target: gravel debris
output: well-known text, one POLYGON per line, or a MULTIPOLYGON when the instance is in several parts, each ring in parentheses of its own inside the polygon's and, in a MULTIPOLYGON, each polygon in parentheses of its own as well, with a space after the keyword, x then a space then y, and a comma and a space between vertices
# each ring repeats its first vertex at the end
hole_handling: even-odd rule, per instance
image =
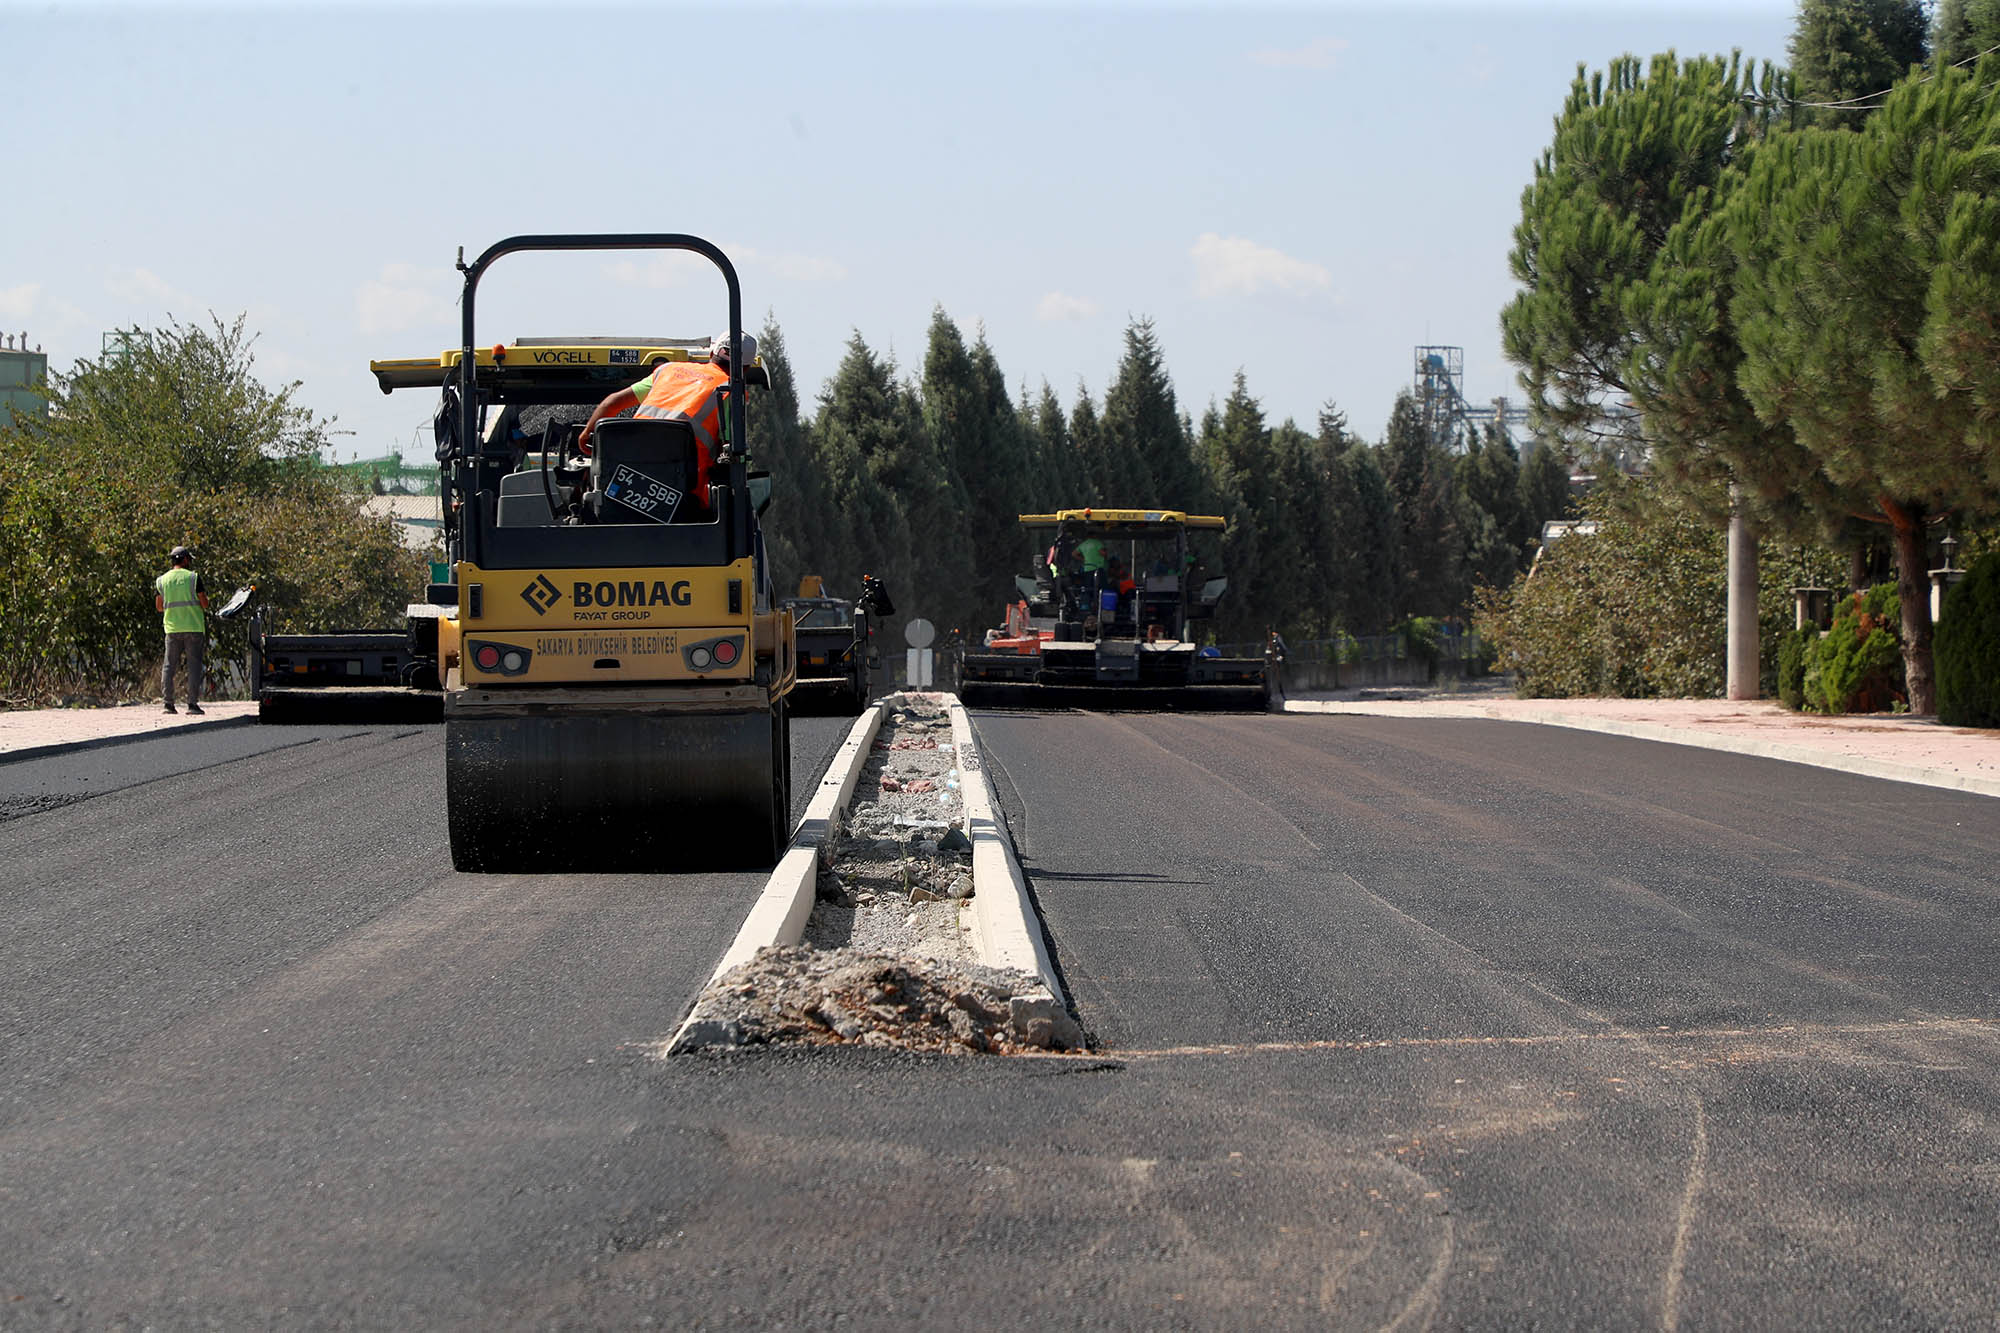
POLYGON ((768 947, 724 977, 701 998, 680 1046, 851 1045, 947 1053, 1005 1053, 1082 1047, 1082 1032, 1066 1011, 1041 989, 1033 976, 962 961, 922 960, 848 949, 822 950, 805 945, 768 947))
POLYGON ((962 827, 965 816, 946 695, 907 693, 894 697, 837 832, 820 850, 816 903, 798 947, 768 947, 719 979, 700 997, 674 1049, 778 1044, 857 1045, 962 1053, 1083 1049, 1081 1028, 1032 973, 980 965, 971 944, 972 844, 962 827))

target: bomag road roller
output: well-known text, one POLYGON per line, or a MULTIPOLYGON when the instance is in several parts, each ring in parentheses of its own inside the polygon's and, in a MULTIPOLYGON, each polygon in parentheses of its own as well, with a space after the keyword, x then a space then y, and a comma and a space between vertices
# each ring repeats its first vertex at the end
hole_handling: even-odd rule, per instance
POLYGON ((727 256, 704 239, 674 234, 516 236, 492 245, 463 271, 461 346, 434 360, 373 362, 382 390, 428 386, 443 392, 435 423, 452 582, 432 586, 442 684, 449 836, 454 866, 465 871, 659 871, 772 864, 788 843, 790 786, 787 696, 796 676, 791 618, 773 599, 758 525, 769 479, 748 469, 745 386, 768 383, 759 364, 744 364, 739 279, 727 256), (607 417, 580 450, 579 429, 599 401, 671 362, 709 359, 709 339, 545 338, 479 348, 475 335, 475 294, 493 263, 519 251, 674 250, 706 257, 727 287, 727 373, 705 504, 701 496, 701 443, 684 417, 607 417))
POLYGON ((1270 706, 1276 670, 1270 648, 1262 657, 1226 657, 1196 641, 1196 625, 1211 616, 1228 586, 1226 578, 1204 572, 1189 534, 1224 530, 1225 519, 1163 510, 1079 509, 1019 516, 1034 549, 1034 573, 1015 577, 1019 598, 1009 607, 1004 626, 986 634, 983 644, 963 648, 958 662, 959 692, 966 705, 983 706, 1163 709, 1264 709, 1270 706))

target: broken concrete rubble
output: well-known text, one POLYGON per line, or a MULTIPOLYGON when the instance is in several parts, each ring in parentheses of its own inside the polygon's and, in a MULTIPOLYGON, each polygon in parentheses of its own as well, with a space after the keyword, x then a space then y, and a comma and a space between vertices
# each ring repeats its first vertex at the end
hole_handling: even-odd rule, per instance
POLYGON ((945 1051, 1075 1050, 1086 1044, 1079 1027, 1036 974, 981 965, 971 937, 974 877, 950 718, 941 696, 903 695, 885 719, 849 802, 819 850, 813 909, 798 947, 767 947, 713 983, 699 999, 673 1050, 773 1044, 851 1044, 945 1051))

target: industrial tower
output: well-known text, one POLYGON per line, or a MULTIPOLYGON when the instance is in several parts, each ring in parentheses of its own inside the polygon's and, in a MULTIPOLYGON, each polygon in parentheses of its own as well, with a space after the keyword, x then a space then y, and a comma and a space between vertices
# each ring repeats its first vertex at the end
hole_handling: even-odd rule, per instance
POLYGON ((1461 436, 1463 426, 1498 422, 1513 440, 1515 427, 1528 424, 1528 409, 1513 405, 1504 396, 1493 399, 1489 407, 1470 407, 1462 394, 1464 350, 1456 346, 1418 346, 1415 350, 1415 396, 1426 432, 1434 443, 1454 448, 1461 436))

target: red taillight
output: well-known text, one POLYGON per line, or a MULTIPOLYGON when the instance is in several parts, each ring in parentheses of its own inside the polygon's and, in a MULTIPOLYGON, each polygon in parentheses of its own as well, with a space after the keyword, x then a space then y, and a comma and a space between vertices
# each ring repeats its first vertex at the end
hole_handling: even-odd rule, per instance
POLYGON ((490 644, 480 646, 475 656, 475 660, 481 669, 491 671, 497 669, 500 663, 501 655, 497 648, 490 644))
POLYGON ((714 656, 717 662, 726 665, 732 662, 738 653, 735 643, 729 640, 725 640, 716 644, 714 648, 714 656))

